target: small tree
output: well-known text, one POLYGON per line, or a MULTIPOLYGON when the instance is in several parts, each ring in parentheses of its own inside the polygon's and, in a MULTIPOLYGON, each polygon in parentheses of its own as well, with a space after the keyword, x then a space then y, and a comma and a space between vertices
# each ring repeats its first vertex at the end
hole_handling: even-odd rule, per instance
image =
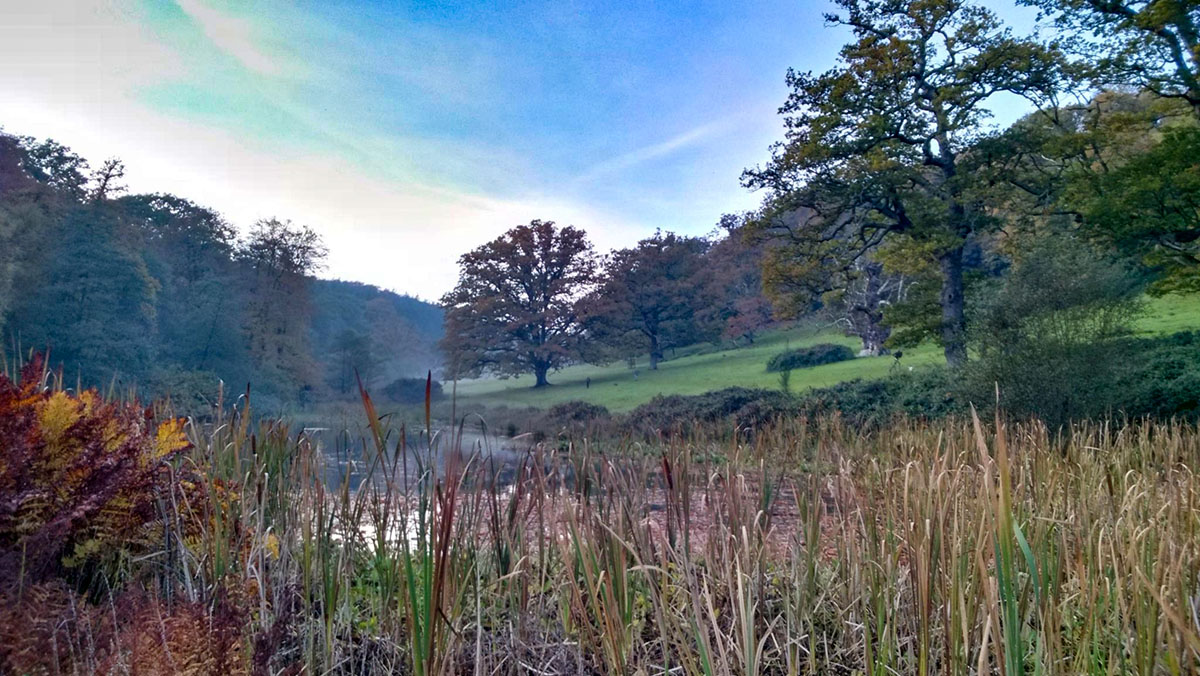
POLYGON ((127 189, 119 182, 125 176, 125 168, 123 162, 117 158, 110 158, 104 162, 100 168, 94 172, 91 178, 92 185, 87 198, 94 203, 99 203, 112 198, 127 189))
POLYGON ((551 221, 533 220, 460 257, 457 287, 441 299, 445 309, 445 337, 441 344, 453 375, 462 376, 494 373, 502 376, 534 373, 536 387, 548 386, 547 373, 579 358, 582 336, 577 302, 593 285, 596 265, 593 250, 584 232, 571 226, 558 227, 551 221))

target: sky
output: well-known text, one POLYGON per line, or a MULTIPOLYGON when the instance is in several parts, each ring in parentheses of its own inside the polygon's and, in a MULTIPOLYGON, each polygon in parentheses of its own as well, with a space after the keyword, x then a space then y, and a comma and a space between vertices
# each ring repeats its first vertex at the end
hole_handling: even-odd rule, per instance
MULTIPOLYGON (((712 231, 721 214, 753 208, 760 198, 739 186, 741 170, 763 162, 783 129, 776 111, 786 97, 785 70, 825 70, 849 35, 824 25, 825 2, 807 0, 615 2, 577 0, 446 2, 339 0, 0 0, 0 126, 8 133, 55 138, 97 164, 109 156, 123 159, 131 192, 172 192, 217 210, 243 230, 258 219, 276 217, 315 228, 330 250, 323 277, 356 280, 433 300, 454 286, 457 257, 518 225, 537 218, 584 228, 599 251, 630 245, 660 229, 701 236, 712 231)), ((1032 22, 1031 13, 1004 5, 997 11, 1020 29, 1032 22)))

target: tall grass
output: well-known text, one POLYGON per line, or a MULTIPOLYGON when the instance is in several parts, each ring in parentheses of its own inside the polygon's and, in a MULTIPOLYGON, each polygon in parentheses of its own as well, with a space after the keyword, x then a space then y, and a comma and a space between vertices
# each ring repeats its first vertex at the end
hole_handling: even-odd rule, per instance
MULTIPOLYGON (((596 445, 584 439, 528 449, 505 486, 492 460, 458 443, 459 435, 393 429, 363 393, 369 432, 352 450, 368 475, 361 485, 325 483, 320 448, 281 422, 254 422, 243 401, 218 420, 187 425, 192 447, 170 467, 193 475, 204 490, 162 494, 156 527, 167 545, 139 555, 116 585, 146 590, 171 618, 169 594, 210 614, 232 606, 242 620, 232 645, 243 657, 222 670, 264 673, 410 673, 873 674, 1179 674, 1200 671, 1200 431, 1180 423, 1082 424, 1054 435, 1042 426, 973 419, 931 424, 902 420, 867 434, 834 420, 792 420, 752 433, 665 437, 658 442, 596 445)), ((149 632, 136 647, 120 632, 96 638, 114 655, 168 652, 178 664, 184 649, 175 634, 149 632)), ((50 673, 75 663, 51 647, 40 667, 50 673)))

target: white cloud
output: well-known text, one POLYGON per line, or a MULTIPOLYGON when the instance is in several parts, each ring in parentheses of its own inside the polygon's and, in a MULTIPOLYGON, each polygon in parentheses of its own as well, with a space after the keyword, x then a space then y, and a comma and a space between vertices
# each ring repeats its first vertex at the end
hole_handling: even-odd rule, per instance
MULTIPOLYGON (((512 227, 538 217, 585 228, 600 251, 633 244, 650 226, 630 221, 582 200, 535 192, 500 198, 373 173, 376 169, 345 158, 267 142, 150 109, 136 98, 145 87, 186 77, 188 68, 177 53, 143 28, 134 13, 121 10, 109 0, 44 0, 11 12, 0 0, 0 63, 0 123, 9 132, 56 138, 95 162, 119 155, 127 165, 126 182, 134 192, 171 192, 217 209, 242 229, 259 218, 276 216, 311 225, 322 234, 331 252, 326 276, 363 281, 434 300, 454 285, 457 257, 512 227)), ((247 27, 190 0, 181 1, 213 40, 259 73, 276 70, 270 58, 255 50, 247 27)), ((515 159, 471 147, 432 146, 418 151, 402 138, 392 138, 382 154, 401 158, 406 149, 420 163, 429 163, 434 150, 442 151, 442 162, 461 162, 455 173, 489 175, 499 169, 520 173, 515 159)), ((723 131, 730 123, 721 120, 597 166, 591 173, 614 171, 675 152, 723 131)), ((346 138, 338 133, 337 139, 360 147, 372 145, 370 137, 346 138)), ((398 174, 415 175, 430 168, 423 165, 398 174)))
POLYGON ((251 26, 248 21, 227 15, 206 5, 202 0, 176 0, 177 4, 193 21, 197 23, 207 38, 223 51, 239 61, 245 67, 257 73, 265 75, 279 75, 283 70, 256 46, 252 36, 251 26))

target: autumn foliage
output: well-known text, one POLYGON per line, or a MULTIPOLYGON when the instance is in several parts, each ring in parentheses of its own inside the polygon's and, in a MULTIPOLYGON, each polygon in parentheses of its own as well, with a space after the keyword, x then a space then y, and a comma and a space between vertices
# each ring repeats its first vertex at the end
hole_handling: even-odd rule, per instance
POLYGON ((155 499, 167 479, 167 462, 188 446, 181 420, 171 419, 156 423, 149 412, 136 406, 106 402, 92 389, 76 395, 42 386, 40 360, 27 365, 18 384, 0 376, 0 540, 0 582, 36 582, 53 575, 67 575, 97 561, 101 553, 115 549, 133 550, 154 540, 155 499))
POLYGON ((239 605, 223 599, 208 604, 184 601, 167 604, 158 598, 158 584, 127 584, 130 558, 148 559, 161 552, 168 528, 162 506, 199 491, 195 477, 185 477, 172 464, 189 446, 181 419, 156 420, 151 410, 136 405, 106 401, 94 390, 72 393, 52 386, 39 358, 25 366, 18 382, 0 375, 0 673, 235 673, 246 670, 241 658, 239 605))

